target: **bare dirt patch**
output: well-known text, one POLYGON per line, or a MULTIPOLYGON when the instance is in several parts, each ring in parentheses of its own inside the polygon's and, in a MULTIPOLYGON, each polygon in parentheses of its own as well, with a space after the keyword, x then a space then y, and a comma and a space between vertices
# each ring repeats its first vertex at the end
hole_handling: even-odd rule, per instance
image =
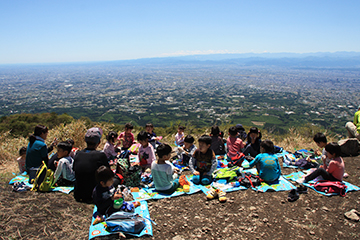
MULTIPOLYGON (((344 213, 352 209, 360 210, 360 192, 349 192, 346 197, 335 196, 331 197, 322 196, 311 190, 306 194, 300 195, 300 199, 292 203, 287 201, 288 192, 278 192, 258 193, 250 190, 227 193, 228 201, 220 204, 217 200, 207 201, 203 193, 156 201, 149 201, 149 208, 151 217, 158 225, 153 225, 154 235, 151 239, 208 239, 347 239, 360 239, 360 222, 353 222, 344 218, 344 213)), ((12 176, 1 176, 0 183, 0 239, 87 239, 93 205, 78 203, 74 200, 72 194, 68 195, 60 193, 36 193, 32 192, 18 193, 13 192, 8 182, 12 176)), ((345 158, 346 170, 350 176, 345 180, 360 187, 360 168, 359 163, 360 157, 345 158)), ((289 169, 282 169, 285 175, 295 170, 289 169)))

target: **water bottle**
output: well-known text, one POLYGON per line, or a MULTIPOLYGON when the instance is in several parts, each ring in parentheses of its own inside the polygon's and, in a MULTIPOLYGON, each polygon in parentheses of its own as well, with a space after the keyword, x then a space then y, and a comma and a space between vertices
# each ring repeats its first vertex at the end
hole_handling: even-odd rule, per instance
POLYGON ((231 182, 230 184, 234 187, 239 187, 240 185, 241 184, 237 181, 235 182, 231 182))
POLYGON ((114 201, 113 205, 114 209, 120 209, 122 206, 124 201, 123 198, 121 198, 114 200, 114 201))

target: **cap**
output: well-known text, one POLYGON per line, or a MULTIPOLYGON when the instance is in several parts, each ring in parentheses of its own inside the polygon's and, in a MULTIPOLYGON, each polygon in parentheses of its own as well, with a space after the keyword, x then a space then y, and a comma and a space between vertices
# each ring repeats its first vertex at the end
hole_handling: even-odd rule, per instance
POLYGON ((235 126, 238 132, 241 131, 245 131, 244 126, 243 128, 242 124, 238 124, 235 126))
POLYGON ((93 127, 88 130, 85 135, 85 142, 90 143, 96 144, 99 143, 102 136, 102 132, 101 128, 93 127))

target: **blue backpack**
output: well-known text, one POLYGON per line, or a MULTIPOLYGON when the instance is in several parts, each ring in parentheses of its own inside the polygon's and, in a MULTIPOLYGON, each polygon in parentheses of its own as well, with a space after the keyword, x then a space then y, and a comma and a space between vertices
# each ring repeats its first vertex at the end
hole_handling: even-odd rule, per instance
POLYGON ((141 233, 142 231, 145 227, 146 226, 145 219, 138 214, 129 212, 128 212, 119 211, 112 214, 108 217, 105 220, 107 227, 106 229, 111 232, 119 232, 137 234, 141 233))

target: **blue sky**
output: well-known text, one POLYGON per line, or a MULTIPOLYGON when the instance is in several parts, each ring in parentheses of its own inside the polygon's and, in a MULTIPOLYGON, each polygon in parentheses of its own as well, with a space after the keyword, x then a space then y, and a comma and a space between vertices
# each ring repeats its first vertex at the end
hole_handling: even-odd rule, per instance
POLYGON ((15 63, 37 63, 117 60, 214 53, 289 52, 298 53, 348 51, 360 52, 360 1, 269 1, 200 1, 135 1, 108 0, 100 1, 79 0, 37 1, 18 0, 16 1, 0 0, 0 64, 15 63))

